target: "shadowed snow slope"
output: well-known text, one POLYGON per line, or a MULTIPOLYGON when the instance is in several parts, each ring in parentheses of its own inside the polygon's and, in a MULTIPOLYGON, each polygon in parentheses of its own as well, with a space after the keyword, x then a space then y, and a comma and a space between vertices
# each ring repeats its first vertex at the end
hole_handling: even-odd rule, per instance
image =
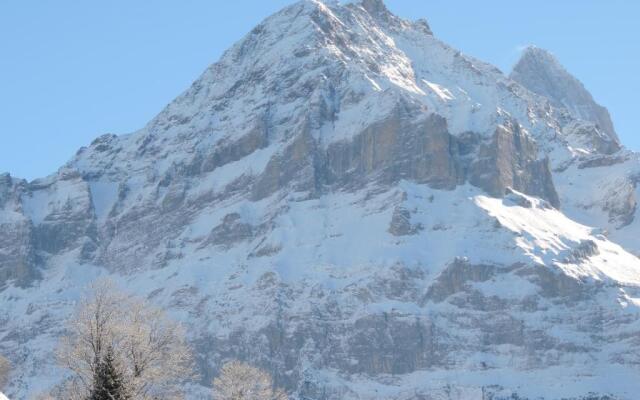
POLYGON ((520 62, 514 81, 492 66, 464 55, 438 40, 423 19, 412 23, 392 15, 380 0, 342 2, 306 0, 291 5, 260 23, 140 131, 120 136, 108 134, 96 139, 53 175, 30 182, 0 174, 0 349, 15 365, 8 393, 21 400, 55 386, 66 377, 52 357, 56 342, 84 287, 98 276, 110 276, 124 288, 163 307, 188 327, 202 379, 187 385, 189 399, 208 398, 210 382, 226 359, 239 358, 269 370, 294 399, 479 399, 488 398, 569 399, 635 399, 640 351, 640 222, 636 219, 640 162, 638 155, 623 148, 600 114, 580 112, 593 100, 556 61, 520 62), (534 85, 545 73, 544 90, 534 85))

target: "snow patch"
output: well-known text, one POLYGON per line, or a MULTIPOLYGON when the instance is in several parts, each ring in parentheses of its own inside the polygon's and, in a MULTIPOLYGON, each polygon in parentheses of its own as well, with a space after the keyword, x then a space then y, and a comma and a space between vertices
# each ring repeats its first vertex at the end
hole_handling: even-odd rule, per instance
POLYGON ((442 86, 432 82, 426 81, 428 80, 423 79, 422 82, 426 84, 442 101, 446 102, 455 99, 455 96, 446 88, 442 86))
POLYGON ((105 219, 117 201, 118 193, 118 184, 113 182, 90 182, 89 184, 92 201, 97 219, 101 221, 105 219))

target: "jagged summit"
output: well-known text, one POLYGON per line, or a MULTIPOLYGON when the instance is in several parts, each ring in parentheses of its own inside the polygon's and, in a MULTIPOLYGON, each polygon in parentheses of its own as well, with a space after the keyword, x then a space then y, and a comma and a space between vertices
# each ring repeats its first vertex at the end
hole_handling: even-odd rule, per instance
MULTIPOLYGON (((392 13, 389 10, 383 0, 338 0, 338 3, 344 5, 353 5, 360 6, 376 19, 388 22, 393 20, 400 21, 400 19, 392 13)), ((426 19, 421 18, 415 21, 415 26, 420 27, 425 33, 432 34, 431 29, 426 19)))
POLYGON ((130 168, 121 169, 135 158, 148 160, 138 165, 167 181, 181 168, 199 173, 212 172, 222 161, 212 160, 211 147, 247 142, 242 149, 247 156, 259 149, 277 153, 281 147, 294 147, 291 141, 302 141, 306 148, 297 150, 299 165, 284 178, 258 175, 253 198, 262 198, 300 180, 300 173, 305 172, 303 187, 315 187, 314 197, 327 190, 359 181, 361 185, 373 179, 395 182, 404 177, 442 188, 450 188, 468 182, 500 197, 508 187, 544 198, 556 207, 560 205, 552 183, 547 162, 533 142, 534 134, 546 135, 547 125, 533 124, 528 116, 531 99, 514 96, 505 77, 493 67, 465 56, 433 37, 422 22, 412 23, 393 16, 380 1, 366 1, 345 5, 334 2, 307 0, 297 3, 268 18, 238 43, 144 129, 123 142, 109 136, 79 155, 69 166, 81 170, 83 174, 104 174, 106 168, 119 175, 129 174, 130 168), (375 146, 376 159, 369 161, 350 153, 353 141, 372 134, 367 127, 386 130, 390 138, 386 146, 375 146), (386 124, 400 124, 408 137, 395 136, 386 124), (433 137, 420 136, 419 131, 427 128, 441 132, 433 137), (411 148, 407 142, 416 140, 424 147, 411 148), (121 149, 106 156, 104 148, 121 149), (426 157, 411 151, 435 153, 426 157), (447 152, 434 152, 438 147, 447 148, 447 152), (513 158, 521 160, 511 165, 513 158))
POLYGON ((619 144, 619 140, 609 113, 607 109, 596 103, 592 96, 586 89, 582 83, 567 71, 552 53, 544 49, 534 46, 528 46, 523 52, 520 59, 514 67, 510 76, 528 89, 549 99, 554 106, 566 108, 575 118, 593 122, 615 142, 619 144))
POLYGON ((370 13, 376 15, 385 14, 389 12, 383 0, 361 0, 362 6, 370 13))
POLYGON ((547 50, 538 46, 530 44, 523 48, 520 60, 524 59, 529 58, 540 60, 540 62, 551 64, 556 66, 556 68, 563 68, 558 60, 554 54, 547 50))
POLYGON ((383 0, 361 0, 356 2, 352 2, 352 4, 359 4, 371 15, 378 18, 387 19, 393 15, 389 11, 385 4, 383 0))
MULTIPOLYGON (((389 14, 389 11, 385 4, 383 0, 337 0, 337 4, 348 5, 360 5, 366 10, 373 15, 389 14)), ((336 3, 336 1, 333 2, 336 3)))

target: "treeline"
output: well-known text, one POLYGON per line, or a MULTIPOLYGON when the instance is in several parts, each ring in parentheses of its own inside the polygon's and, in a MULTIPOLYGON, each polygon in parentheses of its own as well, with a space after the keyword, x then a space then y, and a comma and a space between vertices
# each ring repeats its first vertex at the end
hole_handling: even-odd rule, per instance
MULTIPOLYGON (((168 318, 163 311, 144 300, 122 293, 112 281, 102 280, 92 285, 88 294, 79 304, 68 323, 65 336, 61 339, 56 354, 57 362, 68 371, 68 378, 51 392, 39 395, 37 399, 84 400, 144 400, 181 399, 185 397, 184 386, 198 377, 195 371, 193 352, 186 340, 182 326, 168 318)), ((212 395, 215 400, 287 400, 287 394, 274 386, 271 376, 263 370, 238 361, 230 361, 221 368, 219 376, 214 379, 212 395)), ((6 382, 10 370, 8 361, 0 356, 0 389, 6 382)))

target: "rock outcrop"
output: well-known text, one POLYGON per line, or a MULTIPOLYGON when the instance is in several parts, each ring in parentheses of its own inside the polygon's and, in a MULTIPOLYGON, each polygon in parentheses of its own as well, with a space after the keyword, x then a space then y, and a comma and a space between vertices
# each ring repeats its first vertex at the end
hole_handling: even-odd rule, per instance
POLYGON ((596 103, 592 96, 587 90, 584 85, 567 71, 549 51, 533 46, 524 49, 522 56, 511 72, 511 78, 521 84, 528 89, 549 99, 554 107, 566 108, 574 118, 591 122, 609 138, 609 146, 619 146, 620 142, 607 109, 596 103))

